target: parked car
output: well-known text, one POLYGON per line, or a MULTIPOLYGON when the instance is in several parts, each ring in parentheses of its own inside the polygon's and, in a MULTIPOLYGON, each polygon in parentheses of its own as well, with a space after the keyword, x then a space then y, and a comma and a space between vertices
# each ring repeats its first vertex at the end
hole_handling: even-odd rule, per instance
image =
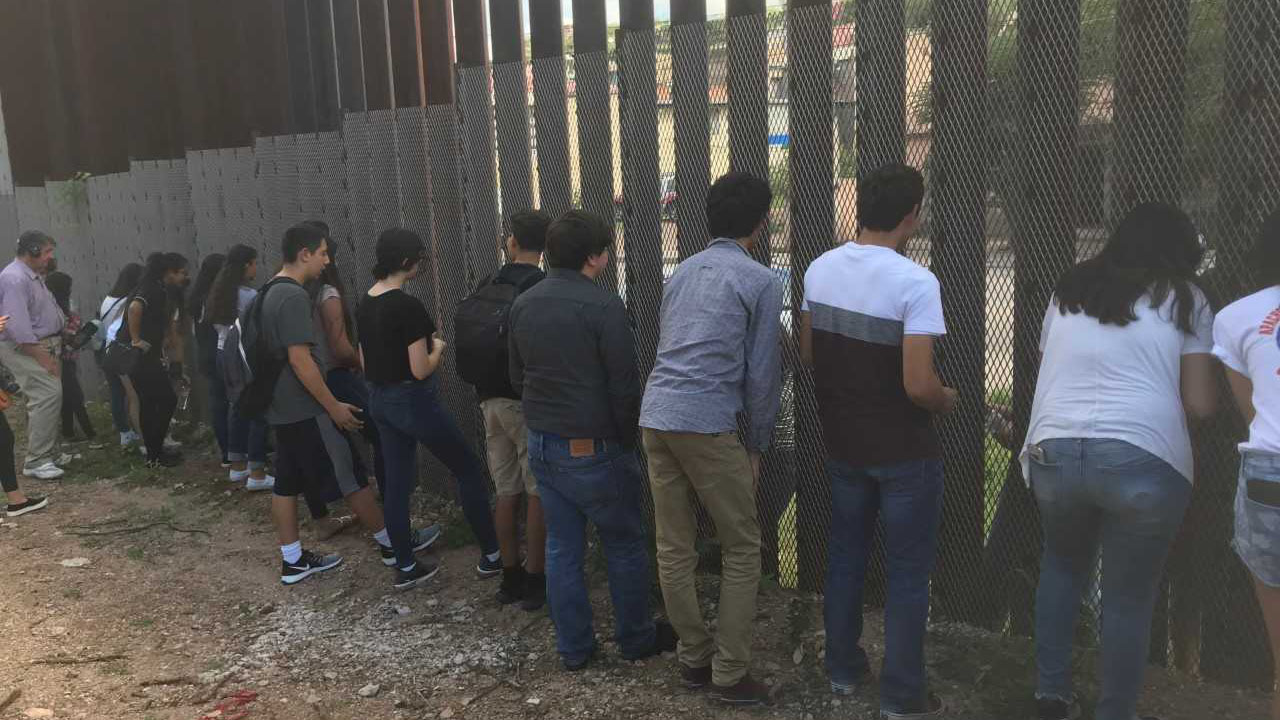
MULTIPOLYGON (((661 221, 675 221, 678 198, 674 183, 675 174, 663 174, 660 179, 658 201, 661 221)), ((615 198, 615 222, 622 222, 625 212, 624 206, 625 200, 623 194, 619 193, 615 198)))

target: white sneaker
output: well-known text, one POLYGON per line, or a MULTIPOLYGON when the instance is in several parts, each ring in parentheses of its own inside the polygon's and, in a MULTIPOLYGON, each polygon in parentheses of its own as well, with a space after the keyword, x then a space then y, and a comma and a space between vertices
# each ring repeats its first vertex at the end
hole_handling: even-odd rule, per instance
POLYGON ((275 477, 268 475, 261 479, 256 479, 251 477, 247 480, 245 489, 250 492, 254 492, 272 490, 274 487, 275 477))
POLYGON ((239 471, 233 469, 229 471, 229 480, 232 482, 244 482, 249 480, 251 473, 248 469, 239 471))
POLYGON ((78 457, 69 453, 63 453, 52 463, 59 466, 63 466, 71 464, 78 457))
POLYGON ((22 475, 32 478, 43 480, 51 480, 60 478, 64 476, 65 472, 52 461, 48 461, 36 467, 24 467, 22 475))
POLYGON ((127 448, 140 442, 141 440, 140 436, 136 433, 132 431, 127 431, 120 434, 120 446, 123 448, 127 448))
POLYGON ((184 445, 171 437, 166 437, 163 444, 164 451, 174 451, 179 449, 184 445))

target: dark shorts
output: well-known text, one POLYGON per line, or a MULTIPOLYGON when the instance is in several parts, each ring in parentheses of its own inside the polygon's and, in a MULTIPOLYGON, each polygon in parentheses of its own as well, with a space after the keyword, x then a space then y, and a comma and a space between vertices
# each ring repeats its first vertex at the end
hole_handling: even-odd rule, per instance
POLYGON ((274 494, 283 497, 295 497, 310 487, 324 488, 336 483, 344 497, 367 486, 366 473, 350 435, 337 427, 326 414, 315 418, 292 424, 274 426, 277 448, 274 494))

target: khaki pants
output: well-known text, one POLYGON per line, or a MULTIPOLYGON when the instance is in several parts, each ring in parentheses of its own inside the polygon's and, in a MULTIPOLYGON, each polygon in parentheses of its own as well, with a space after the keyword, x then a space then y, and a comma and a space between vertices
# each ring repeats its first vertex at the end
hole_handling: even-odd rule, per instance
POLYGON ((528 433, 521 401, 506 398, 492 398, 482 402, 481 407, 486 429, 486 442, 488 466, 495 485, 496 494, 501 497, 515 496, 525 493, 532 497, 538 497, 536 481, 529 467, 527 448, 528 433))
POLYGON ((655 509, 658 570, 668 617, 680 637, 678 656, 681 663, 694 668, 713 664, 713 683, 723 686, 735 684, 748 671, 760 573, 760 534, 755 499, 755 485, 747 453, 733 433, 715 435, 658 431, 646 428, 642 431, 655 509), (689 489, 693 490, 713 519, 722 551, 722 573, 718 630, 713 641, 701 615, 695 585, 697 521, 689 489))
MULTIPOLYGON (((0 341, 0 359, 14 375, 27 399, 28 421, 28 446, 23 468, 32 468, 53 460, 60 435, 60 416, 62 397, 61 379, 48 373, 36 360, 18 349, 16 344, 8 341, 0 341)), ((51 338, 42 341, 56 360, 60 349, 59 338, 51 338)))

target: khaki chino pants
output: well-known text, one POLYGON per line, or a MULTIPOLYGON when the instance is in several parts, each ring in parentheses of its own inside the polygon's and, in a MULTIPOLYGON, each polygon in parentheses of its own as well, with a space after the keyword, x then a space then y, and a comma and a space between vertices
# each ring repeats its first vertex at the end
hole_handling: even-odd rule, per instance
POLYGON ((678 660, 688 667, 713 666, 713 683, 722 686, 733 685, 747 673, 751 652, 760 569, 760 533, 755 500, 755 484, 748 455, 734 433, 706 434, 659 431, 645 428, 643 434, 655 511, 658 570, 668 617, 680 638, 678 660), (717 634, 712 638, 702 618, 695 585, 697 521, 689 489, 694 491, 714 521, 722 552, 722 576, 717 634))
MULTIPOLYGON (((60 417, 62 398, 62 386, 60 378, 52 376, 34 359, 18 349, 17 344, 7 341, 0 341, 0 360, 14 375, 27 399, 28 421, 28 446, 23 469, 34 468, 44 463, 53 461, 56 447, 60 437, 60 417)), ((60 338, 50 338, 41 341, 49 350, 56 361, 61 347, 60 338)))

